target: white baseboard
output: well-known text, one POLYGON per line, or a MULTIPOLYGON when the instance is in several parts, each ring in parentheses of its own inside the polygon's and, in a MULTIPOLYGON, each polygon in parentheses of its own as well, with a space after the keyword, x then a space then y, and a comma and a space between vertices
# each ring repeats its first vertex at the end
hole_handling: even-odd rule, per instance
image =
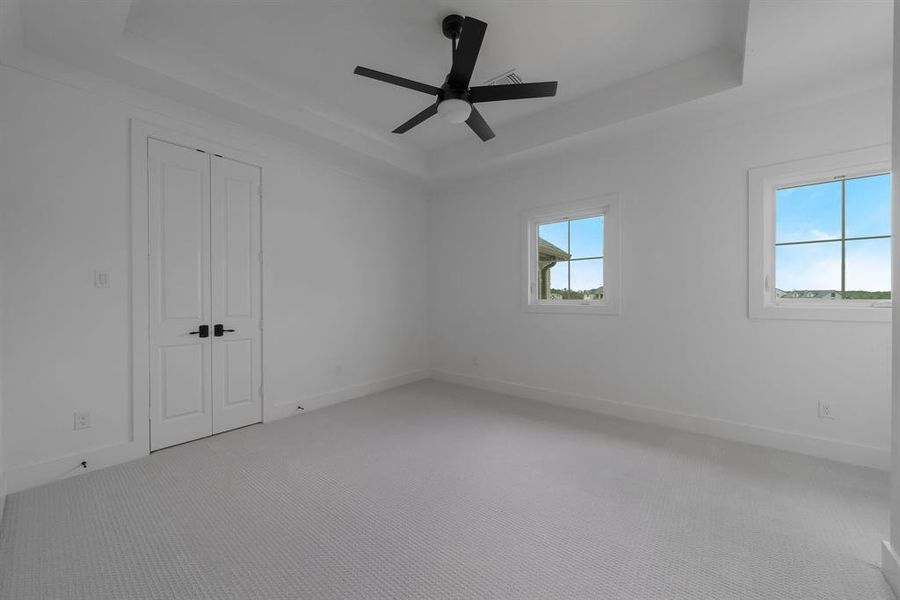
POLYGON ((888 582, 894 593, 895 597, 900 597, 900 559, 886 540, 882 545, 882 572, 885 578, 888 582))
POLYGON ((148 448, 133 442, 124 442, 80 453, 76 453, 45 461, 11 468, 6 472, 6 482, 7 490, 10 494, 40 485, 86 472, 118 464, 148 455, 148 448), (80 466, 81 461, 87 461, 87 469, 80 466))
POLYGON ((890 449, 867 446, 811 436, 794 432, 766 428, 713 418, 627 403, 530 386, 499 380, 432 369, 432 378, 441 381, 459 384, 513 396, 644 422, 751 444, 769 447, 852 464, 885 470, 890 469, 890 449))
POLYGON ((419 370, 378 380, 367 382, 304 397, 276 404, 267 410, 264 421, 268 422, 293 415, 394 388, 402 385, 429 378, 432 374, 427 370, 419 370), (297 406, 303 406, 304 410, 300 411, 297 406))
MULTIPOLYGON (((588 411, 754 444, 885 470, 890 467, 890 450, 820 438, 792 432, 771 429, 632 404, 611 401, 497 380, 436 370, 421 370, 300 398, 272 406, 266 410, 265 422, 298 414, 297 405, 302 405, 307 411, 379 392, 428 378, 588 411)), ((133 442, 125 442, 85 452, 9 469, 0 479, 0 504, 6 496, 2 492, 4 478, 6 493, 13 493, 74 475, 139 458, 148 454, 147 449, 133 442), (80 461, 87 461, 88 469, 79 468, 80 461)))
MULTIPOLYGON (((75 475, 125 462, 148 455, 148 447, 134 442, 124 442, 84 452, 70 454, 62 457, 9 469, 6 474, 7 493, 13 493, 75 475), (82 461, 87 461, 88 465, 87 469, 79 467, 82 461)), ((428 378, 431 374, 426 369, 378 380, 372 381, 298 399, 266 408, 265 422, 271 421, 298 413, 297 404, 302 405, 306 411, 386 390, 412 382, 428 378)))

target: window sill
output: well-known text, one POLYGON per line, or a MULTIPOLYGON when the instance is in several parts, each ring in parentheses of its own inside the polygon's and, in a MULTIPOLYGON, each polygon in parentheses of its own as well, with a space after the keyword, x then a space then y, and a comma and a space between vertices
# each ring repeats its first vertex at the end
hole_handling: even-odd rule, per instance
POLYGON ((853 305, 843 305, 839 306, 818 304, 804 305, 793 303, 766 304, 760 307, 751 307, 750 318, 757 319, 781 319, 859 322, 892 322, 892 311, 889 301, 879 301, 875 303, 864 303, 853 305))
POLYGON ((618 314, 618 307, 608 302, 579 303, 578 300, 570 303, 531 303, 525 304, 524 308, 525 312, 540 313, 584 314, 604 314, 609 315, 618 314))

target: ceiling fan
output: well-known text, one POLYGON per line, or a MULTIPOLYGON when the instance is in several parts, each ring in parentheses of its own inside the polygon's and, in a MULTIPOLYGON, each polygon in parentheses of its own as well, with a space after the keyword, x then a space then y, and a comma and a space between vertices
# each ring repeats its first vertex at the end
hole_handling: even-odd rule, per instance
POLYGON ((452 41, 453 48, 451 69, 442 86, 437 87, 360 66, 354 69, 355 74, 414 90, 437 97, 434 103, 395 129, 393 133, 402 134, 436 114, 452 123, 464 122, 484 141, 494 138, 495 134, 474 105, 478 103, 555 96, 557 88, 557 81, 501 85, 490 85, 469 87, 470 82, 486 30, 487 24, 471 17, 453 14, 442 19, 442 33, 452 41))

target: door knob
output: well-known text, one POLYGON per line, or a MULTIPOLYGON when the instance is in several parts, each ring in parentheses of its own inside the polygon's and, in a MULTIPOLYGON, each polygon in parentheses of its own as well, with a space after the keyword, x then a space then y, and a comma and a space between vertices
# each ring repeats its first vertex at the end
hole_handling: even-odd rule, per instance
POLYGON ((197 335, 201 338, 205 338, 209 337, 209 325, 200 325, 197 331, 193 331, 189 332, 189 335, 197 335))
POLYGON ((235 329, 224 329, 224 324, 214 324, 214 337, 222 337, 224 332, 235 332, 235 329))

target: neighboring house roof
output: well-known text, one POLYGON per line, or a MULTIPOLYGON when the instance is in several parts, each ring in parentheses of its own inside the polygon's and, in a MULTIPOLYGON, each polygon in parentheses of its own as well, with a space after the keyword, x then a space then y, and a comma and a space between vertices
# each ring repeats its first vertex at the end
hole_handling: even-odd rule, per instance
POLYGON ((571 255, 555 245, 540 237, 538 239, 538 251, 540 260, 568 260, 571 256, 571 255))
POLYGON ((842 292, 835 290, 801 290, 785 291, 776 288, 776 297, 797 298, 808 298, 819 299, 842 298, 842 292))

